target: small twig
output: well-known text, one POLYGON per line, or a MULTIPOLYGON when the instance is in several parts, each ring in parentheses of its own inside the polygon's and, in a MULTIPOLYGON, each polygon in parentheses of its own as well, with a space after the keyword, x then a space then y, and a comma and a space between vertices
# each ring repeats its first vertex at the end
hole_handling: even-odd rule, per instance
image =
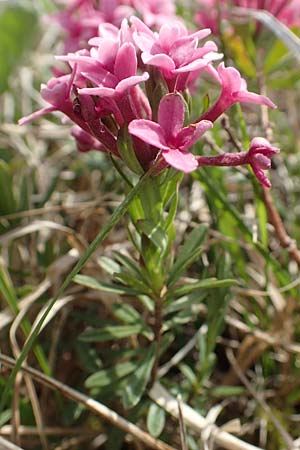
MULTIPOLYGON (((170 446, 162 441, 154 438, 147 433, 106 406, 82 393, 79 392, 74 389, 69 387, 63 383, 46 375, 41 372, 26 365, 24 365, 19 369, 30 375, 39 382, 43 384, 51 389, 59 391, 63 395, 84 406, 110 423, 135 437, 149 447, 155 450, 175 450, 175 448, 170 446)), ((0 361, 9 368, 13 368, 17 364, 15 360, 5 355, 0 354, 0 361)))
POLYGON ((239 152, 244 150, 242 143, 238 140, 230 126, 230 124, 228 116, 224 115, 223 115, 221 120, 221 124, 228 136, 230 141, 233 145, 239 152))
MULTIPOLYGON (((289 236, 287 232, 283 222, 277 210, 270 192, 265 188, 263 187, 262 194, 263 192, 263 200, 265 204, 268 214, 268 218, 270 222, 274 227, 275 233, 281 246, 287 250, 290 256, 297 264, 300 269, 300 252, 296 245, 295 241, 289 236)), ((261 105, 261 118, 262 126, 264 130, 266 138, 272 142, 273 138, 273 131, 269 119, 269 112, 267 106, 261 105)), ((259 78, 260 90, 262 95, 267 95, 267 92, 265 80, 263 74, 260 74, 259 78)))
POLYGON ((232 366, 233 369, 237 375, 240 380, 244 385, 252 396, 257 402, 269 417, 271 421, 276 428, 287 445, 289 450, 295 449, 294 443, 291 437, 282 426, 281 424, 274 415, 265 400, 258 396, 248 380, 240 368, 237 362, 231 349, 227 349, 226 352, 227 357, 232 366))
POLYGON ((184 359, 187 354, 193 349, 197 342, 199 331, 198 332, 176 353, 172 356, 170 360, 160 367, 157 372, 158 378, 160 378, 166 375, 173 366, 177 365, 180 361, 184 359))
MULTIPOLYGON (((44 427, 44 433, 49 436, 67 436, 71 435, 73 436, 77 434, 80 435, 84 435, 88 437, 93 438, 96 433, 88 430, 82 427, 44 427)), ((21 425, 18 430, 18 434, 21 436, 27 436, 31 437, 39 435, 39 430, 35 427, 29 426, 25 426, 21 425)), ((0 428, 0 436, 10 436, 12 431, 12 425, 5 425, 0 428)))
POLYGON ((188 448, 186 438, 186 433, 185 426, 182 413, 181 404, 181 397, 179 394, 177 397, 178 408, 179 418, 180 431, 181 445, 182 450, 188 450, 188 448))
POLYGON ((290 256, 297 264, 300 269, 300 251, 297 247, 295 242, 288 234, 281 218, 276 208, 272 197, 270 192, 264 187, 262 191, 264 201, 268 214, 269 221, 273 225, 275 233, 281 246, 287 250, 290 256))

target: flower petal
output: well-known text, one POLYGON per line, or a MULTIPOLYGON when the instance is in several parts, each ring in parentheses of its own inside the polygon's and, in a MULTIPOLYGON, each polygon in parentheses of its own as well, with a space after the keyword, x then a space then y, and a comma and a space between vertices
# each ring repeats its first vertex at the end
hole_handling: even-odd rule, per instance
POLYGON ((225 67, 224 63, 220 63, 218 67, 218 73, 221 79, 222 86, 224 91, 229 95, 234 92, 236 92, 240 91, 242 83, 242 79, 240 74, 238 70, 232 67, 225 67))
POLYGON ((255 93, 247 91, 242 91, 234 93, 233 97, 237 102, 246 103, 251 103, 265 105, 271 108, 271 109, 275 109, 277 108, 275 104, 268 98, 262 95, 255 93))
POLYGON ((83 88, 78 90, 79 95, 80 94, 87 95, 97 95, 101 97, 112 97, 116 94, 116 90, 114 88, 100 87, 96 87, 94 88, 83 88))
POLYGON ((137 67, 137 62, 136 51, 132 43, 124 43, 118 51, 115 62, 114 67, 114 73, 119 80, 122 80, 136 75, 137 67))
POLYGON ((158 110, 158 122, 161 127, 164 131, 165 135, 167 141, 172 141, 177 135, 182 127, 184 120, 185 106, 182 98, 180 94, 176 94, 172 93, 164 96, 160 102, 158 110))
POLYGON ((169 149, 162 151, 162 155, 166 162, 171 166, 185 173, 189 173, 197 169, 198 163, 194 155, 191 153, 185 151, 181 151, 178 149, 169 149))
POLYGON ((149 120, 143 119, 137 119, 139 120, 134 120, 129 123, 128 129, 129 133, 137 137, 143 141, 158 148, 168 150, 169 148, 167 145, 165 137, 164 132, 160 125, 156 123, 149 120))
POLYGON ((148 53, 142 53, 141 57, 144 64, 149 64, 155 66, 156 66, 160 69, 170 71, 176 68, 173 60, 167 55, 163 54, 158 54, 152 55, 148 53))
POLYGON ((197 59, 199 60, 192 61, 191 63, 184 65, 181 67, 177 68, 172 71, 173 74, 180 73, 189 72, 197 70, 207 68, 205 67, 209 64, 209 60, 201 59, 197 59))
POLYGON ((178 134, 177 139, 177 144, 181 149, 185 149, 193 145, 199 138, 201 136, 209 129, 213 127, 213 123, 207 120, 203 120, 197 123, 193 124, 192 124, 182 129, 180 133, 178 134))
POLYGON ((18 122, 19 125, 24 125, 31 121, 41 117, 52 112, 56 110, 56 108, 52 106, 50 107, 45 107, 27 116, 21 118, 18 122))
POLYGON ((150 75, 146 72, 145 71, 142 75, 138 75, 129 77, 120 81, 116 87, 116 91, 120 94, 122 94, 128 89, 138 84, 147 80, 148 80, 149 76, 150 75))
POLYGON ((271 183, 261 168, 257 167, 259 166, 252 165, 252 169, 259 183, 268 188, 272 187, 271 186, 271 183))

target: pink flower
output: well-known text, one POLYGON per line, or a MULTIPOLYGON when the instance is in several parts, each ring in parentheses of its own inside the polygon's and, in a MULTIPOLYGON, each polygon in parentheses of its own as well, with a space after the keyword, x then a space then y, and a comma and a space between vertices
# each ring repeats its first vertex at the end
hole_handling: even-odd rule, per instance
POLYGON ((215 156, 201 156, 197 157, 198 165, 201 166, 231 166, 231 167, 250 164, 254 173, 260 184, 268 188, 272 185, 263 171, 271 168, 271 157, 278 153, 280 151, 277 147, 273 147, 265 138, 257 137, 251 141, 248 152, 232 153, 227 153, 215 156))
POLYGON ((176 11, 175 4, 173 0, 133 0, 133 4, 137 12, 141 14, 146 25, 150 27, 156 26, 160 26, 174 19, 176 11))
POLYGON ((188 87, 188 78, 191 73, 204 70, 211 61, 220 57, 220 55, 216 54, 217 48, 215 43, 211 41, 206 42, 203 47, 198 48, 198 41, 208 36, 211 32, 208 28, 189 34, 184 25, 180 22, 173 22, 162 25, 158 33, 153 33, 145 24, 135 17, 131 17, 131 21, 136 31, 133 35, 134 43, 139 47, 142 52, 141 57, 144 64, 152 65, 158 68, 162 74, 168 86, 170 92, 174 90, 181 91, 188 87))
MULTIPOLYGON (((77 125, 84 131, 100 141, 101 145, 101 150, 105 149, 119 156, 116 143, 116 139, 113 135, 99 119, 94 103, 91 97, 87 96, 78 96, 74 98, 74 102, 71 98, 71 89, 75 87, 73 84, 75 77, 76 67, 72 74, 62 76, 58 78, 52 78, 47 85, 43 85, 41 91, 42 98, 52 106, 43 108, 26 117, 19 120, 19 124, 23 125, 37 118, 54 111, 59 111, 63 113, 73 122, 77 125)), ((99 149, 97 145, 95 148, 99 149)))
POLYGON ((70 96, 72 87, 72 83, 74 78, 73 74, 70 74, 50 79, 46 85, 42 84, 41 89, 41 95, 44 100, 52 106, 43 108, 19 120, 19 124, 23 125, 35 119, 54 111, 60 111, 64 113, 73 120, 75 121, 78 119, 74 112, 73 105, 70 96))
POLYGON ((259 137, 255 137, 251 142, 250 147, 247 154, 250 164, 256 177, 260 183, 266 187, 272 187, 270 182, 263 171, 271 168, 271 157, 280 152, 277 147, 273 147, 266 139, 259 137))
POLYGON ((193 171, 199 166, 196 157, 187 151, 187 148, 193 145, 198 138, 208 129, 212 127, 212 123, 205 120, 195 124, 182 128, 184 120, 184 115, 185 109, 183 100, 180 94, 175 93, 165 95, 160 102, 158 110, 158 123, 146 119, 134 120, 128 126, 129 133, 137 137, 141 140, 161 150, 161 154, 165 162, 169 165, 186 173, 193 171))
MULTIPOLYGON (((98 71, 95 65, 95 70, 91 70, 84 73, 84 76, 96 85, 94 88, 83 88, 79 90, 80 94, 98 95, 102 97, 110 97, 117 99, 123 95, 132 87, 140 83, 145 81, 149 78, 149 74, 145 72, 141 75, 137 75, 137 58, 134 46, 129 42, 122 44, 117 50, 113 58, 109 54, 108 50, 111 49, 111 40, 110 42, 103 40, 98 50, 100 55, 102 50, 112 61, 107 65, 110 71, 106 70, 104 63, 102 67, 102 71, 98 71)), ((100 62, 96 56, 95 60, 100 62)))
POLYGON ((219 64, 218 70, 209 65, 208 70, 211 73, 221 86, 222 90, 218 99, 212 107, 201 116, 201 120, 205 119, 213 122, 224 112, 235 103, 252 103, 265 105, 273 109, 277 108, 272 101, 266 97, 262 95, 248 91, 246 82, 235 68, 231 67, 225 67, 224 63, 219 64))
POLYGON ((119 0, 102 0, 99 2, 99 6, 96 6, 94 0, 69 0, 61 3, 66 3, 66 9, 53 16, 54 20, 58 23, 67 35, 65 42, 65 52, 70 52, 78 50, 83 47, 86 47, 89 39, 98 34, 98 28, 100 24, 107 23, 111 23, 119 26, 124 18, 131 16, 134 12, 134 9, 123 1, 119 0))

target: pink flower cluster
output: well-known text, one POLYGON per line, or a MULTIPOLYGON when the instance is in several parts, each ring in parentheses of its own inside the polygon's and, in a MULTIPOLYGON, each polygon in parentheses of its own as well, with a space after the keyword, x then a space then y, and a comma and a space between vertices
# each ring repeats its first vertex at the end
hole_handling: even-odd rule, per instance
POLYGON ((59 3, 64 5, 64 8, 52 17, 60 26, 65 34, 65 51, 75 51, 87 44, 88 40, 98 34, 99 25, 105 23, 110 23, 119 27, 124 18, 128 18, 137 12, 142 16, 144 22, 150 27, 159 26, 166 22, 175 18, 175 7, 174 0, 99 0, 55 0, 59 3))
POLYGON ((169 167, 188 173, 204 165, 235 166, 239 164, 250 164, 257 178, 263 186, 270 187, 269 182, 263 171, 270 168, 270 159, 278 150, 261 138, 257 138, 252 141, 249 151, 236 154, 231 153, 212 157, 195 156, 188 150, 213 124, 223 113, 235 103, 253 103, 275 108, 274 104, 267 97, 248 91, 246 82, 234 67, 225 67, 224 62, 214 67, 215 60, 220 58, 215 44, 208 40, 202 46, 199 42, 211 33, 208 28, 190 34, 181 22, 176 21, 162 25, 157 32, 153 32, 145 23, 136 17, 131 17, 130 22, 124 18, 120 27, 107 23, 99 25, 99 34, 89 40, 90 48, 79 50, 57 58, 67 63, 70 72, 51 79, 47 84, 42 86, 41 94, 44 100, 50 105, 20 120, 20 124, 24 124, 33 119, 54 111, 61 111, 75 126, 71 132, 77 141, 79 150, 86 151, 93 149, 112 153, 128 162, 128 153, 135 158, 138 166, 133 169, 140 173, 147 170, 155 162, 159 170, 169 167), (183 95, 203 72, 210 74, 219 86, 219 95, 215 103, 192 123, 185 124, 186 103, 183 95), (124 155, 124 144, 127 148, 126 159, 124 155))
POLYGON ((228 0, 198 0, 199 8, 195 16, 195 20, 198 25, 202 27, 210 27, 214 33, 218 32, 220 19, 230 19, 232 7, 238 7, 261 10, 266 10, 286 25, 290 27, 295 26, 300 26, 300 4, 299 0, 233 0, 229 3, 228 0))

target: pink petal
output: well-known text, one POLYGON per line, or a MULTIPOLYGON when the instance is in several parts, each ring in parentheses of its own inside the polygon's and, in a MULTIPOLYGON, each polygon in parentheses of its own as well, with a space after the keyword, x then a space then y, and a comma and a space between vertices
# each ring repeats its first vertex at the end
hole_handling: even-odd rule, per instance
POLYGON ((103 66, 103 67, 113 73, 113 69, 118 50, 119 50, 119 43, 112 39, 105 39, 101 44, 98 49, 98 54, 97 59, 103 66))
POLYGON ((268 98, 262 95, 256 93, 245 91, 242 91, 234 93, 234 99, 238 102, 253 103, 258 104, 265 105, 271 108, 271 109, 275 109, 277 108, 275 104, 268 98))
POLYGON ((136 31, 141 32, 153 37, 154 39, 154 34, 148 26, 144 24, 144 22, 135 16, 130 17, 130 21, 136 31))
POLYGON ((256 153, 258 154, 253 155, 252 159, 253 163, 254 164, 261 168, 261 169, 266 170, 271 168, 271 161, 268 157, 261 153, 256 153))
MULTIPOLYGON (((119 31, 119 28, 114 25, 110 23, 106 22, 107 23, 101 23, 99 26, 99 36, 106 39, 106 38, 113 39, 117 40, 119 31)), ((89 42, 89 44, 92 45, 94 45, 89 42)))
POLYGON ((189 173, 195 170, 198 166, 198 162, 193 154, 185 151, 181 151, 178 149, 170 149, 162 151, 162 155, 163 157, 168 164, 176 169, 186 173, 189 173))
POLYGON ((83 55, 72 53, 71 53, 67 55, 61 55, 55 56, 55 59, 67 62, 78 62, 78 63, 82 62, 95 65, 96 63, 97 65, 97 61, 90 56, 88 55, 83 55))
POLYGON ((166 94, 160 102, 158 110, 158 122, 161 127, 164 131, 165 136, 167 141, 172 141, 179 132, 182 127, 184 121, 184 117, 185 109, 184 102, 180 94, 166 94))
POLYGON ((172 72, 174 74, 178 73, 182 73, 194 71, 200 69, 206 68, 206 67, 209 63, 209 61, 208 60, 200 59, 194 61, 179 68, 174 69, 172 72))
POLYGON ((197 48, 194 53, 194 58, 192 59, 197 59, 202 57, 211 52, 217 52, 218 50, 218 48, 216 44, 212 41, 207 41, 201 48, 197 48))
POLYGON ((242 83, 242 79, 240 74, 239 71, 232 67, 225 67, 223 62, 218 67, 218 72, 222 82, 222 86, 225 91, 226 89, 226 94, 229 94, 233 92, 238 92, 241 88, 242 83))
POLYGON ((159 42, 166 52, 168 52, 171 47, 174 43, 174 41, 177 41, 180 36, 181 32, 179 28, 176 23, 171 24, 165 23, 167 24, 162 25, 159 32, 159 42))
POLYGON ((170 71, 176 68, 173 60, 167 55, 163 54, 159 54, 153 55, 146 53, 142 53, 141 57, 144 64, 149 64, 157 67, 164 70, 170 71))
POLYGON ((149 75, 147 72, 143 72, 145 73, 139 76, 138 75, 129 77, 119 82, 115 89, 119 94, 123 94, 125 91, 134 86, 149 79, 149 75))
POLYGON ((100 87, 96 87, 94 88, 83 88, 78 90, 79 95, 80 94, 87 95, 97 95, 101 97, 113 97, 116 93, 115 89, 114 88, 100 87))
POLYGON ((265 174, 262 169, 256 166, 252 166, 252 169, 256 177, 260 183, 261 184, 266 187, 269 188, 271 187, 271 182, 270 182, 265 174))
POLYGON ((212 33, 210 28, 205 28, 190 34, 189 37, 196 38, 199 40, 203 39, 212 33))
POLYGON ((166 141, 165 137, 164 132, 160 125, 154 122, 144 119, 140 119, 131 121, 128 127, 129 133, 139 138, 143 141, 158 148, 168 150, 169 148, 166 141))
POLYGON ((147 52, 150 53, 151 51, 151 49, 155 41, 153 37, 154 36, 149 36, 148 34, 140 33, 135 33, 137 32, 133 33, 133 38, 134 42, 139 49, 143 52, 147 52))
POLYGON ((195 59, 196 59, 194 56, 196 48, 196 42, 194 41, 188 40, 184 40, 186 41, 179 44, 175 41, 174 45, 171 48, 169 52, 169 56, 173 59, 177 67, 178 67, 191 62, 195 59))
POLYGON ((82 75, 96 85, 103 85, 106 87, 110 87, 112 88, 116 86, 118 82, 118 80, 114 75, 102 68, 98 67, 97 68, 90 70, 87 72, 82 72, 82 75))
POLYGON ((135 47, 130 43, 124 43, 118 51, 115 62, 114 67, 114 73, 119 80, 122 80, 126 78, 132 77, 136 75, 137 67, 137 60, 135 47))
POLYGON ((20 119, 18 122, 19 125, 24 125, 31 121, 41 117, 56 110, 56 108, 51 106, 52 107, 46 107, 39 110, 31 114, 20 119))
POLYGON ((192 124, 187 127, 183 128, 177 137, 177 144, 181 149, 185 149, 191 146, 209 129, 213 127, 213 123, 207 120, 203 120, 197 123, 193 124, 192 124))

